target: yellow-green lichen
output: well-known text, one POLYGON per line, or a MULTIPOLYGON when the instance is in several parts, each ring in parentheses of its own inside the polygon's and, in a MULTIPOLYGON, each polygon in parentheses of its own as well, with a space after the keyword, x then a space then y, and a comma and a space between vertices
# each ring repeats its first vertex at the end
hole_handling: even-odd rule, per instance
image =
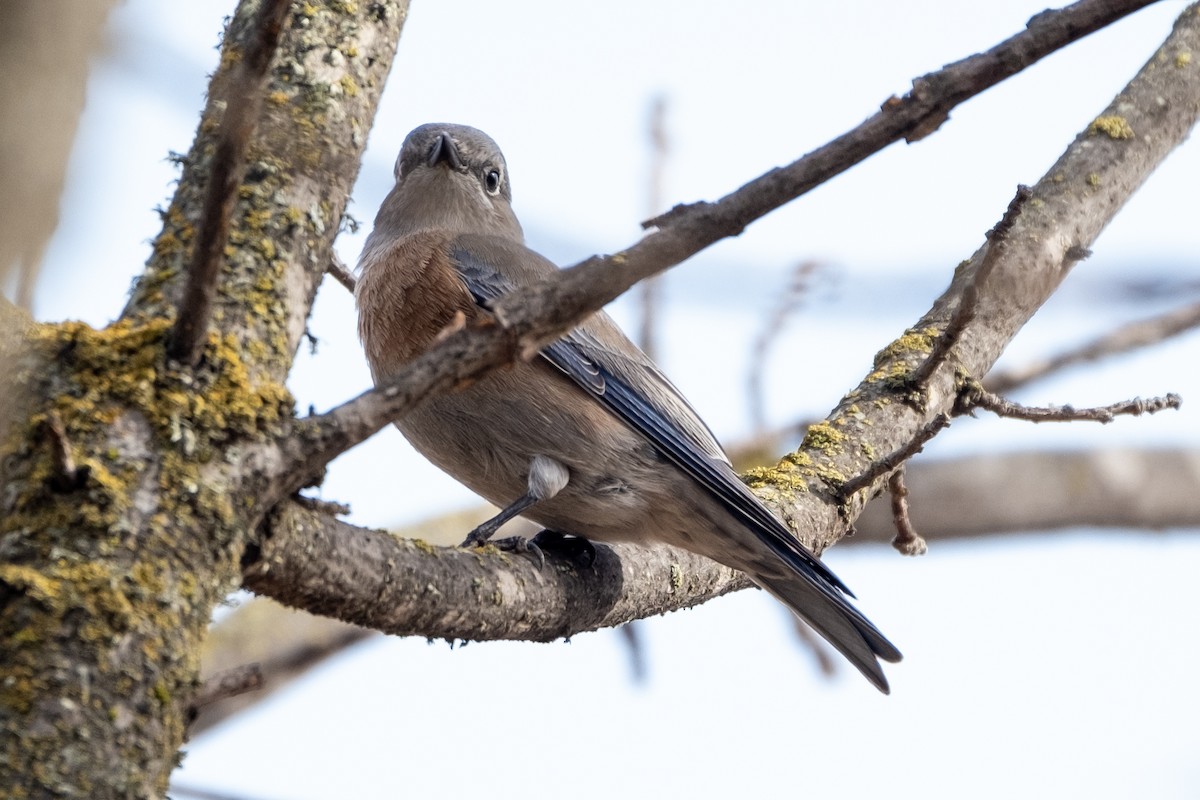
POLYGON ((1176 54, 1174 61, 1175 66, 1181 69, 1189 66, 1192 60, 1192 54, 1187 51, 1181 51, 1176 54))
POLYGON ((408 540, 411 545, 425 554, 431 556, 438 556, 438 548, 423 539, 412 539, 408 540))
POLYGON ((1099 186, 1101 183, 1101 178, 1098 173, 1092 172, 1087 177, 1087 181, 1090 186, 1095 187, 1099 186))
POLYGON ((1089 126, 1088 132, 1093 135, 1102 134, 1117 140, 1129 139, 1134 136, 1134 132, 1126 118, 1118 115, 1105 115, 1096 118, 1089 126))
POLYGON ((808 483, 804 475, 793 470, 774 466, 769 467, 756 467, 746 470, 742 475, 742 479, 751 490, 776 489, 790 494, 808 492, 808 483))
POLYGON ((874 360, 874 364, 877 369, 884 364, 899 358, 905 358, 917 354, 924 355, 930 352, 941 333, 940 329, 932 325, 921 329, 911 329, 877 353, 874 360))
POLYGON ((808 429, 802 444, 803 449, 817 450, 827 455, 833 455, 841 452, 842 446, 848 436, 828 423, 822 422, 811 425, 808 429))

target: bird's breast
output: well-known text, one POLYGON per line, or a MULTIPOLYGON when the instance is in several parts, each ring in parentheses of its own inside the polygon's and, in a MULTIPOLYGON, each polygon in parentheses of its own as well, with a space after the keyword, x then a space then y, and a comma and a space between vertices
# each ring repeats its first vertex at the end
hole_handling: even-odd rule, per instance
POLYGON ((448 254, 450 234, 438 232, 422 232, 368 249, 360 261, 360 274, 355 292, 359 313, 359 334, 376 382, 386 379, 430 347, 441 333, 454 324, 459 315, 468 322, 480 313, 462 280, 453 268, 448 254))

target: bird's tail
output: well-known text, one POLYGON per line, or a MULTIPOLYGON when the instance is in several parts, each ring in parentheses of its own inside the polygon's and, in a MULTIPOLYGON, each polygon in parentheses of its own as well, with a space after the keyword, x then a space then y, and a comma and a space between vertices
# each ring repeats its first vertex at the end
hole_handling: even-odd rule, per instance
POLYGON ((754 582, 772 594, 814 629, 842 654, 875 686, 883 693, 889 693, 889 686, 878 659, 897 663, 902 657, 897 648, 834 587, 822 578, 802 568, 790 574, 780 574, 781 564, 773 564, 768 568, 760 571, 753 568, 746 570, 754 582))

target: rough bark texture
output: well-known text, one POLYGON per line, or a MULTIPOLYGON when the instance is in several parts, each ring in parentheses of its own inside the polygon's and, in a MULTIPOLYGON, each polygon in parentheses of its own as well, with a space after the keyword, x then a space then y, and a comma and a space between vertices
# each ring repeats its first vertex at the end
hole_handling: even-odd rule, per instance
POLYGON ((258 3, 244 2, 230 23, 210 99, 149 263, 120 319, 102 331, 76 323, 32 326, 13 365, 27 405, 9 421, 0 468, 0 641, 0 783, 12 797, 155 797, 163 794, 185 732, 200 646, 212 610, 239 581, 242 550, 267 509, 256 502, 263 464, 244 456, 246 444, 266 436, 292 414, 292 402, 283 385, 364 148, 365 134, 392 59, 406 5, 398 2, 297 4, 271 71, 262 115, 250 144, 250 162, 233 215, 213 318, 199 369, 182 371, 164 359, 164 341, 175 314, 220 117, 227 107, 223 83, 239 57, 258 3), (62 421, 66 444, 80 468, 77 482, 57 480, 54 444, 44 422, 53 413, 62 421))

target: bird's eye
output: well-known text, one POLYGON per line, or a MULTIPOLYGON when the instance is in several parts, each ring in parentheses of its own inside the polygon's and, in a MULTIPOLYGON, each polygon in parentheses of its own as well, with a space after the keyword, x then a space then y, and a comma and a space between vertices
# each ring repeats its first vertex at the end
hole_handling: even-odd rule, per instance
POLYGON ((499 192, 501 181, 501 176, 499 171, 493 168, 487 171, 485 178, 486 189, 489 194, 494 195, 499 192))

